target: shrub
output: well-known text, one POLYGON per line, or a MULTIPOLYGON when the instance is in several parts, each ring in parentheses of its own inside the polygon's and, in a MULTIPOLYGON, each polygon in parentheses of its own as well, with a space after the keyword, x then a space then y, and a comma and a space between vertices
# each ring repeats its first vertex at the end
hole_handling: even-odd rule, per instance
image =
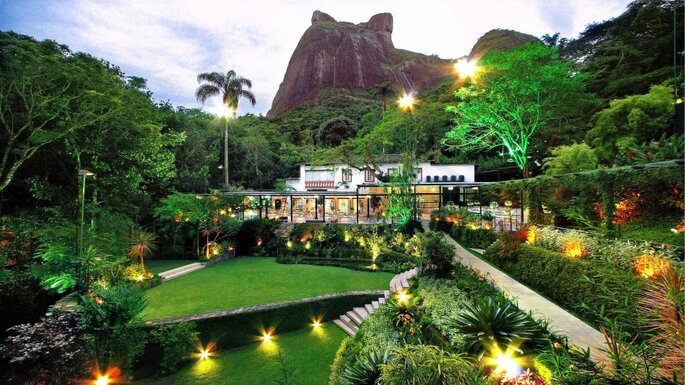
POLYGON ((453 226, 451 230, 450 234, 454 239, 465 247, 485 249, 498 239, 494 230, 482 228, 471 228, 463 226, 453 226))
POLYGON ((361 343, 363 351, 384 351, 393 348, 399 344, 401 337, 398 331, 395 327, 392 320, 395 313, 394 309, 390 306, 381 306, 362 323, 359 330, 355 336, 355 340, 361 343))
POLYGON ((381 252, 376 259, 376 263, 380 264, 393 263, 411 263, 415 261, 410 255, 404 253, 398 252, 391 250, 386 250, 388 251, 381 252))
POLYGON ((442 279, 420 278, 414 287, 418 296, 423 299, 421 305, 427 314, 431 317, 433 325, 447 338, 451 346, 458 351, 462 351, 465 345, 465 336, 453 327, 455 321, 469 301, 465 294, 453 281, 442 279))
POLYGON ((420 255, 418 263, 428 275, 438 278, 447 277, 451 271, 452 261, 455 256, 455 248, 445 241, 442 234, 435 232, 427 232, 418 235, 420 255))
POLYGON ((421 222, 417 220, 411 220, 403 225, 399 225, 397 229, 400 232, 407 235, 413 235, 417 233, 421 233, 425 231, 421 222))
POLYGON ((161 374, 166 375, 175 372, 191 359, 191 354, 196 350, 199 340, 199 334, 195 329, 195 325, 190 322, 183 322, 185 323, 160 325, 155 327, 151 333, 153 340, 161 347, 162 353, 162 357, 160 367, 161 374))
POLYGON ((473 371, 473 367, 462 357, 458 355, 453 355, 434 346, 426 345, 405 345, 392 351, 390 362, 381 365, 381 374, 377 383, 381 385, 402 385, 407 384, 422 385, 465 384, 473 371))
POLYGON ((485 301, 480 301, 472 305, 467 303, 463 313, 456 318, 454 325, 457 330, 464 334, 466 341, 466 351, 482 356, 486 350, 503 349, 507 347, 514 347, 522 353, 520 349, 521 344, 534 347, 542 345, 547 339, 547 332, 529 316, 509 302, 499 302, 490 298, 485 301))
POLYGON ((257 252, 274 255, 279 245, 279 241, 276 232, 280 224, 280 220, 264 219, 248 219, 243 222, 236 236, 236 255, 245 255, 257 252), (262 240, 262 245, 258 248, 258 240, 262 240))
POLYGON ((2 368, 4 373, 3 377, 6 384, 21 384, 31 380, 42 383, 51 384, 68 384, 75 378, 83 378, 87 371, 87 362, 89 357, 83 332, 78 325, 78 314, 74 312, 60 312, 46 317, 39 322, 32 324, 23 324, 12 327, 8 330, 11 334, 0 348, 0 356, 4 358, 2 366, 9 364, 9 368, 2 368))
POLYGON ((107 288, 96 288, 94 295, 82 297, 82 301, 79 309, 82 315, 80 322, 87 336, 91 336, 90 347, 94 352, 100 367, 106 367, 113 362, 121 363, 122 369, 128 369, 132 364, 134 359, 143 351, 145 344, 145 334, 141 326, 139 315, 146 305, 141 289, 125 283, 119 283, 107 288))

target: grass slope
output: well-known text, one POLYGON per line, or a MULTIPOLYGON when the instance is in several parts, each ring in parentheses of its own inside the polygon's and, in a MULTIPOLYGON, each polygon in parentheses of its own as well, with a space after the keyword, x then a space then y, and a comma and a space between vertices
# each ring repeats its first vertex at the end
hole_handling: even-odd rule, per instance
POLYGON ((330 293, 357 290, 383 290, 388 288, 389 282, 393 275, 389 273, 356 271, 344 268, 306 265, 289 265, 276 263, 274 258, 254 257, 244 257, 218 264, 169 281, 146 291, 148 305, 142 314, 145 320, 193 314, 260 304, 264 304, 315 296, 330 293))
POLYGON ((287 362, 286 368, 293 370, 292 377, 299 384, 327 384, 330 368, 337 349, 346 334, 332 323, 324 323, 318 332, 308 328, 280 335, 273 343, 257 343, 223 352, 219 351, 216 356, 208 360, 194 363, 172 375, 153 380, 148 379, 134 383, 137 385, 208 384, 237 385, 270 385, 275 384, 283 367, 276 359, 280 351, 287 362))
POLYGON ((177 268, 186 265, 196 262, 196 260, 183 259, 181 260, 176 259, 166 260, 156 260, 153 259, 145 261, 145 267, 147 271, 154 273, 159 273, 177 268))

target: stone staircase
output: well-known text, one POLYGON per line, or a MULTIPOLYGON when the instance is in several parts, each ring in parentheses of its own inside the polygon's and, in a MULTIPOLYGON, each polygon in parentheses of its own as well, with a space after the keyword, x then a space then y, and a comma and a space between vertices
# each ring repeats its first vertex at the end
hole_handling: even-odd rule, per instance
POLYGON ((196 262, 173 269, 159 273, 159 275, 163 282, 192 272, 201 269, 205 267, 202 263, 196 262))
POLYGON ((393 276, 390 282, 390 290, 385 290, 383 296, 372 302, 361 307, 356 307, 344 314, 333 322, 349 335, 354 336, 358 330, 362 322, 378 308, 382 305, 385 304, 392 294, 405 289, 409 287, 408 279, 414 276, 418 273, 418 267, 393 276))

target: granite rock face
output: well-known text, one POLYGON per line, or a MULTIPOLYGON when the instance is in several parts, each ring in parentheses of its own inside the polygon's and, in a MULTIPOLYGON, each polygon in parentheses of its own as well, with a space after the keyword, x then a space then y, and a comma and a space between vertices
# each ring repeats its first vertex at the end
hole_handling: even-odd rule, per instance
POLYGON ((298 44, 290 60, 284 78, 273 101, 268 117, 275 117, 294 108, 309 104, 318 100, 321 90, 327 88, 342 88, 351 90, 368 89, 385 82, 390 82, 399 90, 420 90, 438 83, 450 74, 450 61, 395 48, 392 41, 393 19, 391 13, 383 13, 372 16, 368 22, 356 24, 345 22, 338 22, 328 14, 316 10, 311 17, 312 24, 305 32, 298 44))
POLYGON ((495 29, 487 32, 479 38, 472 48, 472 49, 469 55, 470 58, 479 58, 493 50, 509 51, 519 46, 536 41, 540 41, 537 37, 527 34, 511 30, 495 29))

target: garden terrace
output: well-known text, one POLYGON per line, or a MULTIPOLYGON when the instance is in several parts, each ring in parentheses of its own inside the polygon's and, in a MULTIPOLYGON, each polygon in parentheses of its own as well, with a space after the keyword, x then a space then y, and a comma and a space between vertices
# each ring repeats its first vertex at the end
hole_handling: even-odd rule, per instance
POLYGON ((302 265, 289 265, 279 264, 271 257, 245 257, 222 263, 175 279, 145 291, 145 297, 148 304, 142 315, 145 320, 160 319, 269 303, 292 300, 330 293, 360 290, 386 290, 393 274, 378 272, 364 272, 335 267, 302 265))

